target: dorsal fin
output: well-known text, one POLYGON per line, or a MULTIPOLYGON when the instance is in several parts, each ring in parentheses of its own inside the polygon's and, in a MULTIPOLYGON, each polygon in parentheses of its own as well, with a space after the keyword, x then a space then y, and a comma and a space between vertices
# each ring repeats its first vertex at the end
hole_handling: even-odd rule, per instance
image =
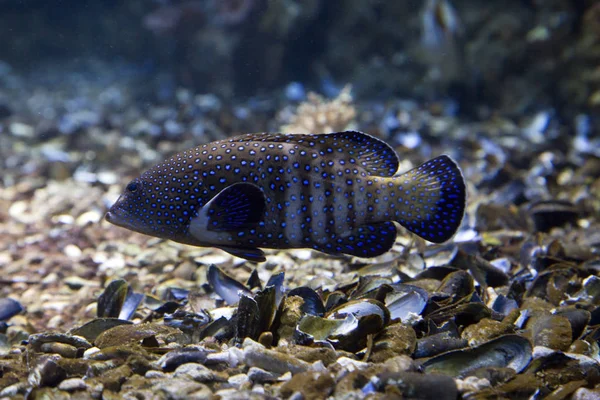
POLYGON ((369 175, 386 177, 393 176, 397 171, 399 164, 399 160, 393 148, 381 140, 367 134, 356 131, 339 132, 320 134, 299 134, 267 133, 247 134, 229 139, 230 142, 249 142, 254 141, 276 143, 293 143, 308 149, 317 149, 323 157, 329 154, 333 156, 347 159, 354 158, 358 165, 362 166, 369 175))

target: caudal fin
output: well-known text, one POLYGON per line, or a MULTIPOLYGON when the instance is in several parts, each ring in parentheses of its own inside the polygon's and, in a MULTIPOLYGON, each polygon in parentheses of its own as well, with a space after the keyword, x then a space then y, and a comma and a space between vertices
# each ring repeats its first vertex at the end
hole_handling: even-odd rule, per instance
POLYGON ((398 195, 397 199, 400 204, 396 207, 395 220, 407 229, 428 241, 438 243, 446 241, 454 235, 461 223, 464 214, 466 198, 466 191, 464 179, 458 166, 449 156, 443 155, 428 161, 400 176, 393 178, 397 186, 398 195))

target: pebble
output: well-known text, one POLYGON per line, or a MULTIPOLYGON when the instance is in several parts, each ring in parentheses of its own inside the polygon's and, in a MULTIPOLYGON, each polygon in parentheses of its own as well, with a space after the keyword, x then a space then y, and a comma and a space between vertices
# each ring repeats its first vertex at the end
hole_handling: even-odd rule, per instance
POLYGON ((152 390, 156 394, 157 398, 162 398, 165 396, 170 399, 175 400, 198 399, 205 399, 212 398, 212 392, 209 387, 204 384, 181 378, 172 378, 168 379, 164 379, 154 382, 153 381, 152 390))
POLYGON ((207 364, 211 364, 226 363, 230 367, 234 368, 244 361, 245 356, 243 351, 236 347, 232 347, 222 352, 209 354, 207 358, 207 364))
POLYGON ((82 256, 82 250, 77 246, 73 244, 69 244, 67 245, 66 245, 63 251, 66 256, 70 258, 74 258, 76 259, 82 256))
POLYGON ((244 346, 244 360, 246 364, 252 367, 258 367, 271 372, 282 374, 289 371, 293 374, 306 371, 310 369, 311 365, 301 360, 280 352, 266 349, 257 343, 254 345, 244 346))
POLYGON ((21 392, 27 387, 27 383, 25 382, 21 382, 5 387, 4 389, 0 390, 0 397, 5 398, 13 398, 19 394, 21 392))
POLYGON ((120 256, 114 256, 101 263, 98 267, 98 273, 104 273, 108 275, 107 272, 114 270, 120 270, 124 268, 126 264, 125 260, 120 256))
POLYGON ((360 370, 364 370, 368 368, 371 364, 346 357, 340 357, 336 362, 340 365, 346 369, 350 371, 360 370))
POLYGON ((10 124, 9 129, 12 135, 23 138, 30 138, 34 136, 35 132, 34 128, 32 126, 22 123, 18 122, 14 122, 10 124))
POLYGON ((42 352, 49 353, 58 354, 65 358, 75 358, 78 351, 76 347, 67 344, 55 342, 48 343, 43 343, 40 348, 42 352))
POLYGON ((64 279, 64 283, 70 288, 74 290, 77 290, 82 288, 83 287, 99 287, 99 283, 96 281, 94 281, 76 276, 69 276, 65 278, 64 279))
POLYGON ((215 381, 217 377, 213 371, 201 364, 193 363, 187 363, 183 364, 176 368, 173 374, 175 378, 189 378, 197 382, 204 383, 211 382, 215 381))
POLYGON ((98 354, 102 351, 99 348, 95 347, 91 347, 84 352, 83 357, 85 359, 90 359, 97 354, 98 354))
POLYGON ((277 381, 278 375, 260 368, 256 367, 251 367, 248 371, 247 375, 250 380, 257 383, 265 383, 277 381))
POLYGON ((209 265, 214 264, 218 265, 223 264, 231 260, 232 257, 224 253, 220 254, 216 253, 214 254, 209 254, 194 258, 194 261, 199 264, 209 265))
POLYGON ((600 399, 600 389, 596 389, 578 388, 573 394, 571 398, 573 400, 596 400, 600 399))
POLYGON ((476 392, 486 388, 490 387, 491 385, 488 379, 475 377, 476 376, 470 376, 463 379, 455 379, 457 386, 458 391, 462 393, 471 392, 476 392))
POLYGON ((102 213, 97 210, 92 210, 82 213, 75 221, 76 225, 80 226, 84 226, 97 223, 100 222, 103 217, 103 213, 102 213))
POLYGON ((66 379, 59 383, 58 388, 58 389, 71 392, 74 391, 81 390, 85 390, 89 387, 88 386, 84 380, 80 378, 68 378, 70 379, 66 379))
POLYGON ((414 367, 414 363, 413 359, 409 356, 405 355, 400 355, 391 358, 385 361, 384 364, 391 372, 399 372, 412 370, 414 367))
POLYGON ((241 374, 237 374, 232 376, 227 379, 228 383, 234 386, 239 389, 244 385, 251 381, 247 374, 241 374))
POLYGON ((166 378, 168 375, 162 371, 150 370, 146 372, 144 376, 148 379, 159 379, 166 378))

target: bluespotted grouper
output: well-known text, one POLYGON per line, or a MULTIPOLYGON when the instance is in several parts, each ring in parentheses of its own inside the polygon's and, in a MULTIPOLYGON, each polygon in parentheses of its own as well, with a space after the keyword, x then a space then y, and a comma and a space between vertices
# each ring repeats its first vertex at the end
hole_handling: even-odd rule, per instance
POLYGON ((399 160, 394 150, 385 142, 361 132, 347 131, 327 134, 248 134, 210 143, 182 152, 151 168, 129 183, 124 192, 107 213, 106 219, 113 224, 149 235, 196 246, 217 247, 236 256, 256 262, 266 261, 262 248, 311 248, 328 254, 373 257, 387 252, 394 244, 397 234, 397 223, 430 242, 441 243, 451 238, 461 223, 465 207, 465 185, 459 166, 446 154, 432 159, 407 172, 397 175, 399 160))

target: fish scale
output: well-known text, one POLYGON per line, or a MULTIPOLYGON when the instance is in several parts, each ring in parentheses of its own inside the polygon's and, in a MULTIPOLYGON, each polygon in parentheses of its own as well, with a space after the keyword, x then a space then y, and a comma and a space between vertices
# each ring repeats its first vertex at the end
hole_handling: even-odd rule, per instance
POLYGON ((261 248, 311 248, 333 255, 346 254, 371 258, 389 251, 396 238, 396 222, 430 242, 442 242, 451 238, 461 223, 465 205, 465 184, 458 166, 447 156, 437 157, 401 175, 396 175, 400 161, 393 149, 384 142, 361 132, 349 131, 325 134, 249 134, 207 144, 182 152, 151 168, 129 183, 124 192, 107 214, 108 221, 135 231, 192 245, 218 247, 235 255, 254 261, 265 261, 261 248))

